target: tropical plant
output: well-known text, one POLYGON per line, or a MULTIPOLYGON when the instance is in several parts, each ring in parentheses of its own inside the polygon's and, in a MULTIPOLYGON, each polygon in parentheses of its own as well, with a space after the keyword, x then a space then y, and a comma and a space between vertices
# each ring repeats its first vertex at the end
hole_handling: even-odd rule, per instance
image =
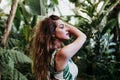
MULTIPOLYGON (((119 0, 68 0, 74 4, 75 4, 75 8, 73 10, 75 14, 76 15, 66 16, 61 16, 68 22, 74 19, 75 20, 75 24, 74 25, 84 32, 87 36, 87 40, 83 47, 80 50, 77 55, 74 56, 74 60, 78 66, 79 70, 78 80, 118 80, 120 79, 119 74, 119 66, 120 56, 118 53, 120 52, 119 45, 119 33, 120 27, 118 27, 117 20, 118 17, 113 17, 115 12, 116 12, 116 16, 119 12, 119 7, 115 5, 119 5, 119 0), (118 8, 117 11, 113 9, 118 8)), ((55 10, 56 5, 58 5, 60 1, 56 0, 50 0, 50 4, 48 6, 47 1, 48 0, 20 0, 18 3, 17 11, 16 12, 8 39, 6 46, 6 48, 0 48, 0 69, 2 73, 2 79, 5 80, 19 80, 17 79, 24 80, 32 80, 34 75, 32 75, 32 68, 31 70, 32 64, 31 57, 30 53, 32 52, 31 47, 32 39, 34 36, 33 34, 36 22, 44 16, 45 16, 50 13, 46 10, 50 9, 55 10)), ((5 27, 8 24, 4 23, 6 22, 9 15, 0 10, 0 41, 2 41, 5 27)), ((75 38, 72 38, 71 40, 66 43, 68 43, 75 38)), ((0 46, 2 47, 1 44, 0 42, 0 46)))
POLYGON ((1 76, 2 80, 19 80, 17 79, 22 80, 32 80, 33 77, 31 67, 32 69, 32 60, 27 56, 23 54, 25 53, 21 52, 20 52, 16 50, 8 50, 1 48, 0 49, 0 68, 1 76))
POLYGON ((76 15, 72 17, 74 17, 76 21, 76 26, 80 27, 81 30, 86 33, 87 37, 87 40, 85 45, 83 49, 78 52, 78 55, 75 56, 76 63, 78 64, 79 68, 79 75, 81 79, 82 80, 119 80, 120 78, 117 74, 118 74, 119 68, 115 68, 117 67, 115 66, 117 62, 116 60, 116 56, 115 56, 114 52, 116 52, 116 42, 114 42, 115 34, 112 32, 115 27, 116 25, 117 27, 117 18, 110 18, 109 16, 112 12, 114 8, 115 8, 118 3, 119 5, 120 0, 115 1, 105 0, 107 1, 101 0, 80 0, 69 0, 74 3, 76 7, 75 8, 74 10, 76 15))
MULTIPOLYGON (((4 49, 2 48, 0 48, 0 71, 1 79, 4 80, 33 80, 32 69, 32 60, 30 55, 31 49, 30 50, 31 45, 34 27, 37 21, 37 18, 38 14, 42 16, 45 15, 43 11, 42 10, 46 11, 42 8, 44 8, 45 2, 41 0, 37 0, 33 1, 34 0, 25 1, 21 0, 18 2, 18 6, 14 6, 17 10, 14 11, 17 13, 12 15, 16 17, 14 17, 13 22, 11 19, 7 20, 9 15, 9 14, 3 12, 2 8, 0 14, 1 18, 0 16, 0 46, 3 47, 4 45, 4 49), (4 30, 11 33, 7 34, 10 36, 7 36, 8 40, 6 40, 5 42, 4 37, 7 37, 2 34, 6 35, 6 33, 4 33, 4 30), (6 22, 6 21, 11 22, 9 26, 6 22), (7 26, 6 28, 10 28, 12 29, 7 29, 5 30, 5 26, 7 26), (1 41, 3 41, 7 44, 3 44, 1 41), (39 7, 39 9, 36 11, 36 6, 37 8, 39 7), (35 12, 35 10, 36 12, 36 14, 34 14, 35 12), (35 5, 33 4, 34 2, 35 4, 35 5), (28 10, 32 9, 31 10, 31 11, 28 10), (42 6, 41 4, 42 2, 42 6)), ((13 1, 17 1, 19 0, 15 0, 13 1)), ((13 13, 12 11, 11 9, 11 13, 13 13)), ((13 5, 15 4, 13 3, 12 3, 13 5)))

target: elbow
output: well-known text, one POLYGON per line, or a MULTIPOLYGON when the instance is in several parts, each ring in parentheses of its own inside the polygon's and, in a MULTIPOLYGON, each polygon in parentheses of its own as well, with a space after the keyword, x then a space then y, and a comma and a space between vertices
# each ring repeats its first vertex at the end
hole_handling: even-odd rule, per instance
POLYGON ((83 43, 86 41, 87 37, 85 34, 82 34, 80 37, 81 41, 83 41, 83 43))
POLYGON ((83 45, 85 42, 87 38, 88 37, 84 34, 80 35, 78 38, 78 42, 81 42, 79 44, 83 45))
POLYGON ((87 37, 85 34, 83 35, 84 41, 86 41, 87 37))
POLYGON ((86 34, 82 33, 79 37, 86 41, 87 37, 86 34))
POLYGON ((87 37, 84 33, 84 38, 86 41, 87 37))
POLYGON ((86 40, 87 37, 85 33, 81 32, 80 33, 78 36, 78 37, 86 40))

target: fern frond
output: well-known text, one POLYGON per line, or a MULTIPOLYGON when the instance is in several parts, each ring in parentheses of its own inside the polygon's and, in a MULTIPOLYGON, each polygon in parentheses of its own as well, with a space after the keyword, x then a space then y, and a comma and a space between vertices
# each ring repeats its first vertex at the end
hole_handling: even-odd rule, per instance
POLYGON ((14 50, 8 50, 0 48, 0 70, 2 71, 0 71, 2 74, 2 80, 28 80, 28 76, 29 76, 33 77, 31 76, 32 74, 32 69, 31 71, 32 61, 28 56, 24 55, 24 53, 14 50))

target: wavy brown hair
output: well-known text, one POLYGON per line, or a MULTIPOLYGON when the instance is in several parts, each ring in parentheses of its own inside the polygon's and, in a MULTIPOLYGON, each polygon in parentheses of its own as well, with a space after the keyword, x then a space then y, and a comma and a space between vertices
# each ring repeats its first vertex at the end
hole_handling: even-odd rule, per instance
POLYGON ((33 55, 34 59, 34 64, 33 68, 35 76, 35 80, 49 80, 50 78, 50 69, 49 71, 50 64, 52 53, 53 50, 51 46, 55 44, 53 44, 54 42, 54 38, 52 36, 53 33, 55 33, 55 30, 57 26, 56 25, 55 20, 61 19, 57 16, 53 15, 50 15, 52 16, 46 18, 38 23, 36 26, 37 27, 35 33, 35 35, 33 41, 33 49, 34 57, 33 55))

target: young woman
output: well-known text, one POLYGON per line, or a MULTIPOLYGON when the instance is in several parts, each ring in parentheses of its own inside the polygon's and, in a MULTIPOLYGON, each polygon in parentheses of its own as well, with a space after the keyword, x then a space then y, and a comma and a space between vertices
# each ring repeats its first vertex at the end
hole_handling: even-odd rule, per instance
POLYGON ((77 52, 82 46, 84 43, 86 39, 86 35, 78 29, 75 27, 66 23, 59 18, 59 17, 55 15, 52 15, 46 18, 42 21, 41 21, 37 24, 37 28, 35 33, 34 42, 33 47, 34 45, 34 66, 35 80, 75 80, 75 77, 76 79, 78 73, 78 69, 77 67, 71 59, 77 52), (62 46, 63 42, 63 41, 68 40, 70 39, 70 35, 72 35, 76 37, 76 39, 71 43, 65 46, 62 46))

